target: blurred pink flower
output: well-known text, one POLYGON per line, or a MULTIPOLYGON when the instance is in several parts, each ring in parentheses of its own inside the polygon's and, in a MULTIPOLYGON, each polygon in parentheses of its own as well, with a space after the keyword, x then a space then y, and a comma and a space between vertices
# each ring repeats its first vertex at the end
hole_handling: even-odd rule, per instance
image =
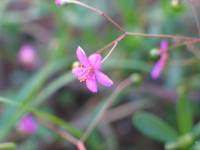
POLYGON ((160 46, 160 58, 154 66, 151 72, 151 75, 153 79, 157 79, 160 75, 164 69, 168 60, 169 54, 168 49, 169 51, 168 45, 168 41, 166 40, 162 40, 160 46))
POLYGON ((58 5, 63 5, 64 3, 64 1, 62 0, 55 0, 55 4, 58 5))
POLYGON ((104 86, 109 87, 113 85, 113 81, 106 75, 102 72, 101 71, 101 61, 102 59, 100 54, 96 53, 93 54, 88 57, 87 56, 83 49, 80 47, 78 47, 76 51, 76 54, 80 64, 74 68, 73 67, 72 73, 73 71, 74 76, 80 80, 80 82, 86 81, 86 85, 89 90, 93 92, 97 92, 98 91, 97 86, 97 82, 104 86))
POLYGON ((34 48, 30 45, 25 45, 21 47, 18 53, 18 58, 21 64, 25 66, 26 67, 30 68, 35 67, 35 66, 37 63, 37 57, 38 57, 36 52, 34 48))
POLYGON ((23 116, 17 125, 17 130, 22 133, 24 134, 28 134, 30 135, 36 133, 36 132, 38 128, 38 124, 36 120, 30 115, 27 115, 23 116))

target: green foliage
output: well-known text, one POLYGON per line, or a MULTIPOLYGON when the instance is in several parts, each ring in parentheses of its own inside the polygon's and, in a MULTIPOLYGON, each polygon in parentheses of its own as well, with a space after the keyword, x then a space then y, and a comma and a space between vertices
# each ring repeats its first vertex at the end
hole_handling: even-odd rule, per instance
MULTIPOLYGON (((137 145, 133 137, 130 144, 123 144, 126 140, 130 141, 129 136, 129 130, 125 128, 127 124, 126 118, 134 111, 143 109, 144 102, 136 99, 146 99, 150 101, 144 107, 153 112, 162 111, 170 112, 174 105, 175 97, 172 91, 176 90, 177 85, 189 79, 191 83, 189 88, 182 87, 177 90, 178 99, 176 102, 176 115, 172 116, 172 113, 163 113, 168 115, 167 117, 173 119, 173 125, 177 124, 178 130, 172 127, 162 119, 150 113, 136 113, 133 118, 134 126, 145 135, 164 144, 166 149, 172 150, 176 149, 193 150, 199 150, 200 124, 193 125, 195 120, 199 120, 198 100, 195 115, 193 111, 194 107, 191 101, 199 96, 195 91, 199 91, 200 86, 199 81, 199 61, 193 55, 197 56, 198 53, 194 53, 185 46, 175 47, 175 46, 187 41, 177 38, 169 39, 170 49, 170 55, 165 69, 160 77, 157 81, 153 80, 149 77, 149 73, 157 60, 157 56, 154 62, 150 60, 149 52, 153 49, 159 48, 159 43, 163 38, 132 36, 128 36, 119 42, 115 50, 109 58, 103 65, 102 70, 106 72, 114 81, 114 86, 108 90, 100 89, 98 94, 89 94, 87 90, 83 89, 79 82, 73 82, 74 78, 71 72, 71 64, 75 61, 76 57, 75 51, 78 45, 84 47, 87 54, 91 54, 103 47, 121 34, 106 18, 78 5, 72 4, 68 4, 64 6, 56 6, 53 0, 42 1, 42 0, 27 1, 23 0, 0 0, 0 95, 6 95, 7 98, 0 96, 0 109, 1 113, 0 120, 0 141, 4 142, 13 138, 17 145, 17 150, 28 150, 41 148, 47 141, 48 136, 52 137, 52 142, 58 141, 68 148, 67 142, 63 142, 55 132, 50 132, 43 126, 47 131, 38 131, 39 133, 33 136, 27 136, 23 139, 20 134, 14 132, 15 127, 22 115, 26 114, 31 112, 38 119, 46 122, 66 131, 76 138, 80 138, 84 134, 85 128, 92 124, 89 120, 98 119, 100 112, 105 111, 104 107, 110 98, 119 100, 116 103, 112 103, 112 110, 105 110, 109 113, 120 118, 115 123, 111 122, 99 123, 101 126, 90 135, 86 142, 86 148, 94 150, 111 149, 147 149, 142 147, 147 144, 141 139, 141 145, 137 145), (35 68, 27 68, 20 64, 18 56, 19 48, 25 44, 31 44, 37 49, 38 55, 38 66, 35 68), (125 91, 118 93, 112 98, 113 91, 117 85, 131 74, 134 82, 134 86, 125 91), (189 91, 195 92, 195 96, 189 96, 189 91), (150 99, 162 99, 162 102, 154 101, 150 99), (162 109, 164 105, 168 105, 168 109, 162 109), (160 106, 151 108, 154 103, 160 106), (30 76, 28 80, 23 76, 30 76), (128 137, 126 134, 126 130, 128 130, 128 137), (131 107, 133 102, 134 108, 131 107), (87 110, 94 110, 90 112, 87 110)), ((107 1, 93 0, 82 0, 80 1, 100 9, 107 14, 127 31, 154 34, 162 34, 181 35, 197 37, 196 27, 191 8, 188 1, 177 0, 177 4, 172 3, 174 0, 162 0, 158 1, 154 0, 111 0, 107 1)), ((15 149, 15 143, 0 143, 0 149, 15 149)), ((102 53, 103 57, 107 54, 110 48, 106 48, 102 53)), ((153 146, 148 149, 159 149, 148 141, 153 146)), ((199 48, 197 43, 194 48, 199 48)), ((129 121, 128 125, 132 125, 129 121)))
POLYGON ((135 114, 133 118, 133 122, 136 128, 141 131, 141 132, 147 136, 151 137, 151 138, 161 142, 167 142, 175 140, 178 136, 178 135, 175 129, 173 128, 167 123, 163 120, 159 118, 152 114, 144 112, 140 112, 140 113, 135 114))
POLYGON ((48 78, 50 76, 57 71, 62 68, 62 65, 65 65, 63 61, 61 61, 57 62, 51 63, 40 71, 30 79, 30 81, 25 84, 22 88, 18 94, 15 98, 17 102, 21 104, 18 108, 14 107, 7 107, 7 109, 4 113, 0 120, 0 128, 2 129, 0 132, 0 140, 3 140, 11 131, 11 129, 13 126, 18 120, 26 111, 25 112, 24 107, 32 101, 34 100, 35 96, 39 91, 41 87, 48 78), (14 116, 12 115, 15 114, 14 116))
POLYGON ((185 87, 183 86, 182 86, 178 88, 178 99, 176 108, 177 112, 177 121, 179 130, 182 135, 186 134, 186 133, 191 131, 193 124, 193 117, 192 108, 189 100, 187 96, 187 91, 185 87))
POLYGON ((0 150, 11 150, 16 148, 16 144, 14 143, 10 143, 12 142, 8 143, 1 143, 0 146, 0 150))

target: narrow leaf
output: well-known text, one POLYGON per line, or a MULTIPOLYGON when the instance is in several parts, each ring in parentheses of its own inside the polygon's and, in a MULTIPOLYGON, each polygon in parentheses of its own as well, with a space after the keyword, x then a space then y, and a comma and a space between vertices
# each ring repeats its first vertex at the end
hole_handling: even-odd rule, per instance
POLYGON ((25 111, 23 108, 24 106, 34 100, 35 95, 37 95, 41 88, 41 87, 50 76, 61 69, 62 69, 65 64, 63 60, 58 60, 60 61, 56 61, 49 64, 45 67, 39 71, 34 75, 30 79, 19 91, 15 98, 15 102, 17 102, 21 104, 17 107, 12 107, 10 106, 6 108, 0 119, 0 129, 1 127, 0 136, 0 141, 1 141, 10 133, 11 129, 16 123, 17 121, 20 117, 25 111))
POLYGON ((138 113, 134 116, 133 121, 136 128, 142 132, 142 133, 151 138, 161 142, 166 142, 171 141, 176 139, 178 135, 176 131, 169 125, 166 122, 152 114, 143 112, 139 113, 138 113))
POLYGON ((181 86, 180 88, 179 86, 177 93, 178 91, 178 99, 176 107, 177 115, 177 122, 180 133, 181 134, 183 135, 186 134, 186 133, 191 131, 193 123, 193 117, 191 107, 190 101, 188 99, 186 89, 185 87, 181 86))
POLYGON ((6 142, 8 143, 0 143, 0 150, 11 150, 16 148, 16 144, 11 142, 6 142))

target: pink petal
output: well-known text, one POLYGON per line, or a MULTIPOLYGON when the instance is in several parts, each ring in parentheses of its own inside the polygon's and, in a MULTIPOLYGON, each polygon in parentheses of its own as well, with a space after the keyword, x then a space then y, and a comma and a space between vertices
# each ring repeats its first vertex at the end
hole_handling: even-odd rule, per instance
POLYGON ((32 134, 36 133, 38 126, 38 124, 34 118, 30 115, 25 115, 20 121, 17 126, 17 130, 22 133, 27 134, 32 134))
POLYGON ((64 4, 63 0, 55 0, 55 4, 58 5, 63 5, 64 4))
POLYGON ((152 70, 151 75, 153 79, 157 79, 160 75, 164 69, 166 65, 168 59, 168 55, 163 55, 160 59, 155 65, 152 70))
POLYGON ((101 62, 102 58, 100 54, 95 53, 95 54, 90 55, 89 58, 90 64, 96 69, 100 69, 101 67, 101 62))
POLYGON ((86 54, 84 50, 79 46, 76 51, 76 54, 78 59, 83 66, 90 66, 90 64, 86 54))
POLYGON ((35 49, 30 45, 26 44, 28 45, 23 45, 20 49, 18 54, 18 58, 22 65, 23 65, 28 68, 31 68, 36 66, 37 62, 38 56, 35 49))
POLYGON ((157 63, 156 63, 151 72, 151 75, 153 79, 157 79, 160 75, 164 69, 165 67, 169 56, 168 51, 169 47, 168 46, 168 41, 166 40, 162 40, 160 44, 160 48, 161 56, 157 63))
POLYGON ((76 78, 80 77, 80 73, 82 72, 82 68, 78 67, 77 68, 73 68, 72 71, 72 72, 76 78))
POLYGON ((151 72, 151 75, 153 79, 156 79, 160 76, 162 68, 161 70, 161 62, 160 61, 156 63, 151 72))
POLYGON ((86 85, 89 90, 95 93, 99 90, 97 90, 97 85, 96 80, 94 75, 90 75, 90 77, 88 77, 87 81, 86 79, 86 85))
POLYGON ((169 48, 168 43, 168 41, 166 40, 162 40, 160 44, 160 50, 161 54, 166 53, 168 50, 168 46, 169 48))
POLYGON ((80 80, 85 76, 89 75, 88 74, 88 68, 77 67, 72 69, 72 74, 73 72, 74 76, 80 80))
POLYGON ((107 87, 109 87, 113 85, 113 81, 106 75, 103 73, 99 71, 95 71, 95 74, 98 82, 103 85, 107 87))

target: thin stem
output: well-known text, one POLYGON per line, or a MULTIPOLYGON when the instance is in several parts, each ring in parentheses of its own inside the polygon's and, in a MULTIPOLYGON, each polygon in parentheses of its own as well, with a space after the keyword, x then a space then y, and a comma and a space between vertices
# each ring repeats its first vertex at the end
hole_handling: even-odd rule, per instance
POLYGON ((140 110, 148 108, 155 105, 151 100, 147 99, 140 99, 133 102, 129 102, 124 104, 121 104, 121 105, 114 108, 113 108, 106 113, 106 115, 105 122, 108 123, 114 122, 118 120, 120 120, 126 117, 131 115, 138 110, 140 110))
POLYGON ((109 16, 109 15, 102 11, 98 9, 84 3, 80 1, 74 0, 63 0, 64 2, 69 3, 73 3, 79 5, 88 9, 100 16, 104 17, 106 19, 114 26, 120 31, 123 32, 125 32, 123 28, 109 16))
POLYGON ((80 139, 82 141, 86 141, 86 140, 89 136, 90 134, 96 127, 101 120, 107 110, 112 104, 113 102, 119 94, 121 92, 127 87, 131 85, 132 84, 132 80, 129 78, 126 79, 119 84, 114 91, 103 105, 102 107, 95 118, 94 119, 89 125, 89 126, 84 133, 80 139))
POLYGON ((172 59, 171 64, 175 65, 173 64, 178 64, 180 66, 186 66, 194 64, 199 62, 199 60, 195 58, 187 58, 189 59, 177 60, 173 60, 172 59))
POLYGON ((189 44, 186 45, 188 49, 194 56, 195 57, 199 60, 200 60, 200 53, 198 49, 198 48, 193 45, 189 44))
MULTIPOLYGON (((125 36, 129 35, 134 36, 150 37, 163 38, 173 38, 171 39, 179 38, 188 40, 191 39, 197 39, 197 38, 185 36, 168 35, 166 34, 151 34, 141 33, 131 32, 127 32, 116 22, 107 14, 104 12, 96 8, 84 3, 77 0, 63 0, 64 3, 71 3, 79 5, 88 9, 100 16, 103 16, 105 18, 119 30, 123 32, 124 32, 125 36)), ((198 39, 199 40, 200 42, 200 39, 198 39)))
MULTIPOLYGON (((76 4, 88 9, 93 12, 100 16, 101 16, 108 20, 114 27, 118 29, 118 30, 123 32, 123 34, 122 34, 114 40, 108 44, 104 47, 97 51, 101 53, 101 52, 114 45, 123 39, 127 36, 138 36, 143 37, 166 38, 174 39, 191 40, 197 40, 194 43, 200 42, 200 40, 199 38, 184 36, 171 35, 165 34, 151 34, 143 33, 131 32, 127 32, 116 22, 107 14, 104 12, 96 8, 82 2, 78 0, 63 0, 63 3, 71 3, 76 4)), ((194 8, 193 7, 193 11, 197 25, 200 34, 200 24, 199 22, 194 8)))
MULTIPOLYGON (((77 0, 62 0, 66 3, 71 3, 79 5, 88 9, 100 16, 103 16, 105 18, 119 30, 123 32, 125 33, 123 34, 125 34, 123 38, 128 35, 135 36, 149 37, 164 38, 173 38, 171 39, 179 38, 188 40, 191 39, 197 39, 197 38, 185 36, 168 35, 166 34, 151 34, 141 33, 131 32, 127 32, 116 22, 107 14, 104 12, 96 8, 86 4, 77 0)), ((200 42, 200 39, 198 39, 199 40, 200 42)), ((197 21, 198 23, 198 20, 197 21)))
POLYGON ((102 63, 110 56, 116 47, 118 43, 119 42, 115 42, 112 48, 111 49, 101 62, 102 63))
POLYGON ((198 38, 191 37, 185 36, 170 35, 166 34, 148 34, 144 33, 130 32, 126 32, 126 35, 135 36, 147 37, 152 38, 152 37, 155 38, 166 38, 175 39, 179 38, 180 39, 191 40, 198 39, 200 42, 200 39, 198 38))
POLYGON ((124 33, 122 34, 112 41, 102 48, 96 51, 99 53, 100 53, 114 45, 116 42, 118 43, 126 37, 126 33, 124 33))
MULTIPOLYGON (((147 37, 162 38, 170 38, 177 39, 178 36, 158 34, 150 34, 140 33, 130 32, 126 32, 122 34, 112 41, 102 48, 96 51, 99 53, 101 53, 105 50, 106 50, 115 44, 115 42, 119 43, 122 40, 127 36, 129 35, 130 36, 140 36, 147 37)), ((172 48, 174 48, 190 44, 194 44, 200 42, 200 39, 198 38, 187 37, 180 36, 178 37, 188 41, 184 42, 181 42, 183 43, 177 44, 177 45, 172 48)))
POLYGON ((69 133, 61 129, 56 127, 52 124, 51 125, 48 121, 48 123, 45 121, 39 118, 38 118, 43 125, 47 127, 49 129, 53 131, 59 135, 67 141, 68 141, 73 144, 77 146, 76 147, 79 149, 77 150, 86 150, 85 146, 84 146, 83 142, 73 136, 69 133))
MULTIPOLYGON (((37 118, 40 122, 41 123, 46 127, 50 129, 62 137, 66 140, 75 145, 76 145, 79 150, 86 150, 85 146, 84 146, 83 142, 76 138, 66 131, 62 130, 62 129, 57 127, 53 124, 49 122, 48 122, 43 118, 39 116, 41 115, 37 115, 37 118)), ((8 99, 0 96, 0 103, 11 104, 9 105, 18 106, 22 106, 22 104, 18 103, 13 100, 8 99)), ((33 108, 28 106, 24 106, 24 108, 28 111, 26 112, 31 112, 35 114, 37 114, 38 110, 37 110, 33 108)), ((0 147, 1 149, 1 145, 0 143, 0 147)))
POLYGON ((197 30, 199 34, 200 37, 200 24, 196 10, 195 6, 193 5, 193 1, 192 0, 188 0, 188 2, 190 5, 192 9, 192 13, 194 17, 195 23, 196 21, 197 30))

